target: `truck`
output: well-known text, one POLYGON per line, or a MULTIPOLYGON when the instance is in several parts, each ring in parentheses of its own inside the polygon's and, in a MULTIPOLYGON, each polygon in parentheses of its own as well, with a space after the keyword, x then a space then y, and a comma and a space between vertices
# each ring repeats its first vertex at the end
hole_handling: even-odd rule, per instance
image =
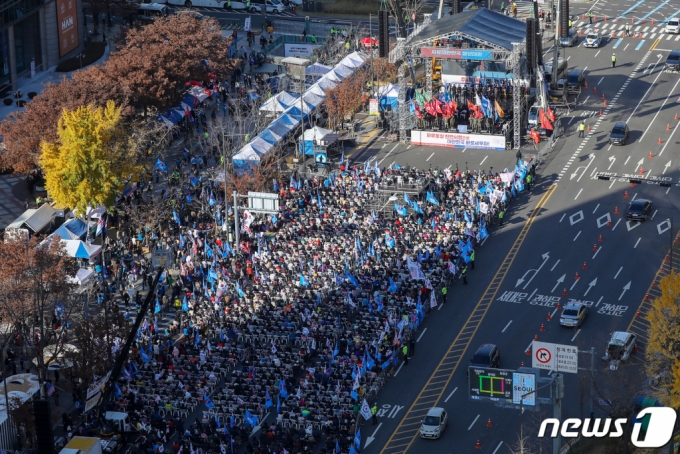
POLYGON ((60 454, 102 454, 102 444, 100 438, 92 437, 84 437, 76 436, 72 438, 60 452, 60 454))

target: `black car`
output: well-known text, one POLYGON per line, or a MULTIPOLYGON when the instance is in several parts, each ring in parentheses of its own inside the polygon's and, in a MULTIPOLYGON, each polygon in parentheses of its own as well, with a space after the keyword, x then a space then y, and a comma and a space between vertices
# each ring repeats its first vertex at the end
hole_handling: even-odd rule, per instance
POLYGON ((669 55, 665 63, 665 70, 672 71, 680 71, 680 50, 673 50, 669 55))
POLYGON ((629 135, 629 130, 627 124, 622 122, 617 122, 614 126, 610 134, 609 143, 613 145, 624 145, 628 139, 629 135))
POLYGON ((500 364, 500 354, 499 350, 496 345, 492 344, 484 344, 479 347, 477 351, 471 360, 469 365, 475 367, 485 367, 498 368, 500 364))
POLYGON ((627 218, 631 220, 647 220, 649 217, 653 207, 653 203, 649 200, 643 199, 637 199, 631 203, 627 214, 627 218))

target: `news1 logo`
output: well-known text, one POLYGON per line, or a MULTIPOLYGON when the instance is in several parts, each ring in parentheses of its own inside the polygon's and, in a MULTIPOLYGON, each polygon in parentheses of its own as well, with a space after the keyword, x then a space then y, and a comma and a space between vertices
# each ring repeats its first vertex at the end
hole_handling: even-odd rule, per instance
MULTIPOLYGON (((677 415, 674 409, 666 407, 651 407, 642 410, 638 413, 632 429, 631 440, 634 446, 641 448, 659 448, 665 446, 671 439, 674 431, 677 415), (642 419, 646 416, 650 416, 644 439, 640 440, 642 428, 642 419)), ((573 438, 579 436, 586 438, 621 437, 624 433, 623 426, 628 423, 628 418, 606 418, 586 419, 570 418, 561 423, 558 419, 549 418, 542 421, 538 434, 538 438, 545 438, 549 424, 552 426, 549 436, 553 438, 557 437, 558 433, 565 437, 573 438)))

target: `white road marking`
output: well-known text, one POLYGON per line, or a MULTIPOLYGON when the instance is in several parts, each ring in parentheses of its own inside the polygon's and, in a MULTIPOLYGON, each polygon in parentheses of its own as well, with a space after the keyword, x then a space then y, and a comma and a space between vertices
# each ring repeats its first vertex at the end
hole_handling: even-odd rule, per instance
POLYGON ((621 220, 622 219, 618 219, 616 223, 612 229, 612 231, 614 231, 616 227, 617 227, 621 220))
POLYGON ((652 220, 654 219, 658 211, 659 210, 655 210, 655 211, 652 216, 651 219, 652 220))
POLYGON ((502 447, 503 443, 503 441, 501 441, 498 445, 496 449, 494 450, 492 454, 496 454, 498 450, 502 447))
POLYGON ((630 203, 632 204, 632 203, 635 199, 637 197, 637 193, 635 193, 633 197, 634 198, 632 198, 630 203))
POLYGON ((596 212, 600 205, 599 203, 595 208, 593 212, 593 214, 596 212))
POLYGON ((402 368, 404 364, 404 361, 402 361, 399 366, 397 370, 394 374, 395 378, 399 372, 402 368))
POLYGON ((601 84, 604 79, 604 76, 603 76, 598 83, 598 85, 601 84))
POLYGON ((578 329, 578 330, 573 337, 572 336, 571 342, 573 342, 581 331, 581 329, 578 329))
POLYGON ((565 216, 566 216, 566 212, 561 218, 559 222, 562 222, 565 216))
POLYGON ((433 152, 427 159, 426 161, 428 161, 433 157, 435 153, 433 152))
POLYGON ((609 187, 610 190, 613 186, 616 180, 614 179, 613 178, 609 187))
POLYGON ((512 322, 512 320, 508 322, 508 323, 502 331, 503 334, 511 324, 512 322))
POLYGON ((617 278, 622 270, 623 268, 621 265, 620 269, 619 269, 614 277, 614 279, 618 279, 617 278))
POLYGON ((416 342, 419 342, 420 341, 422 337, 425 333, 427 329, 427 328, 428 327, 424 328, 417 340, 416 342))
POLYGON ((624 165, 628 165, 627 164, 630 159, 630 156, 629 156, 624 163, 624 165))
POLYGON ((634 248, 638 248, 637 247, 641 239, 640 237, 635 244, 634 248))
POLYGON ((458 388, 457 386, 448 396, 445 400, 444 402, 447 402, 453 395, 457 390, 458 388))
POLYGON ((598 255, 599 251, 603 248, 600 246, 595 253, 592 258, 595 259, 595 257, 598 255))
POLYGON ((559 258, 556 263, 553 266, 550 271, 552 272, 556 267, 559 264, 560 260, 559 258))
POLYGON ((378 165, 381 165, 384 160, 400 145, 398 144, 396 144, 386 155, 383 159, 378 162, 378 165))
POLYGON ((480 166, 485 162, 488 157, 488 155, 480 162, 480 166))
POLYGON ((580 230, 575 237, 573 241, 576 241, 579 236, 581 232, 580 230))
POLYGON ((581 188, 576 196, 574 200, 576 200, 581 193, 583 189, 584 188, 581 188))
POLYGON ((476 418, 473 421, 468 428, 468 431, 471 430, 471 429, 478 419, 479 419, 480 415, 478 414, 476 418))
POLYGON ((570 288, 570 291, 573 290, 573 289, 580 280, 580 277, 579 279, 575 279, 574 282, 570 288))

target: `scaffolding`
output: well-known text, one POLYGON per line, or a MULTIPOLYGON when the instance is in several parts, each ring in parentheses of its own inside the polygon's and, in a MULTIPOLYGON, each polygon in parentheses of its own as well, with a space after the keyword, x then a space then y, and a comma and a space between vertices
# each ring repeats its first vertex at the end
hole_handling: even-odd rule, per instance
POLYGON ((409 199, 421 202, 425 201, 427 192, 432 189, 433 185, 430 179, 415 180, 400 176, 396 176, 396 183, 392 184, 381 183, 378 189, 373 192, 373 196, 368 200, 366 209, 384 214, 394 210, 394 204, 404 205, 404 194, 407 194, 409 199))

